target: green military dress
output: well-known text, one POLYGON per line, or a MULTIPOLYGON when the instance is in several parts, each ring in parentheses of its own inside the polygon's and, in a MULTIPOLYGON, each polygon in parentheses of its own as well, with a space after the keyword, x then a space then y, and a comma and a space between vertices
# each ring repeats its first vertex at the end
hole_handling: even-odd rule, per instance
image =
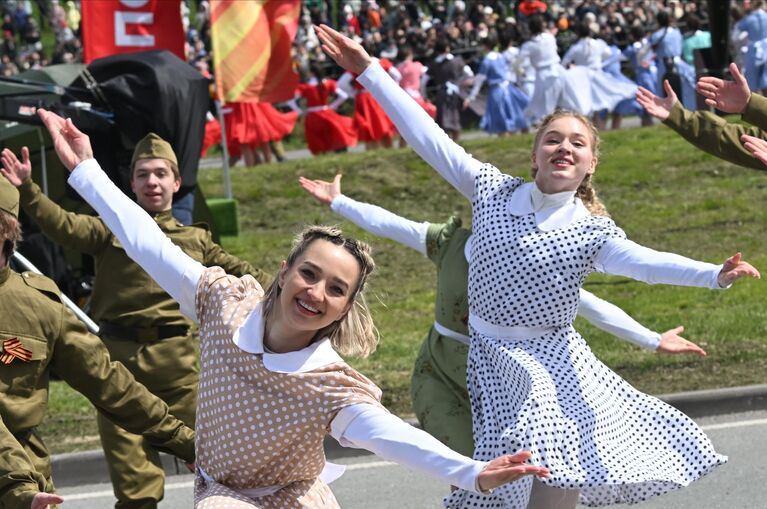
MULTIPOLYGON (((178 304, 139 266, 129 258, 120 244, 100 218, 66 211, 46 197, 30 179, 19 187, 21 207, 49 238, 65 246, 94 256, 96 274, 91 301, 90 316, 99 323, 101 337, 113 359, 125 365, 135 378, 168 404, 172 413, 193 428, 199 372, 197 360, 197 343, 191 332, 191 321, 180 313, 178 304)), ((119 508, 155 508, 164 494, 164 472, 157 452, 140 437, 127 432, 99 414, 99 430, 119 508)), ((169 210, 155 215, 155 220, 165 234, 188 255, 207 266, 220 266, 228 273, 239 276, 251 273, 263 286, 268 282, 268 276, 248 263, 228 254, 215 242, 207 228, 178 224, 169 210)))
POLYGON ((134 433, 141 433, 153 447, 170 452, 190 463, 194 458, 194 439, 192 430, 170 414, 166 405, 136 381, 125 367, 111 360, 107 350, 99 339, 88 332, 84 325, 61 303, 59 291, 55 284, 44 276, 28 272, 19 274, 5 266, 0 269, 0 341, 4 362, 0 362, 0 415, 8 429, 22 446, 35 471, 43 477, 45 491, 54 492, 49 453, 36 428, 42 421, 47 408, 50 376, 52 372, 91 401, 101 414, 134 433), (20 345, 24 355, 22 359, 11 345, 20 345))
POLYGON ((457 217, 451 217, 446 224, 429 224, 426 239, 427 257, 437 266, 437 281, 435 311, 435 322, 458 336, 464 336, 466 343, 439 333, 433 325, 423 343, 416 360, 412 378, 411 393, 415 413, 423 429, 456 451, 471 458, 474 448, 472 433, 472 417, 466 378, 468 350, 468 262, 463 251, 471 231, 461 227, 461 220, 457 217))

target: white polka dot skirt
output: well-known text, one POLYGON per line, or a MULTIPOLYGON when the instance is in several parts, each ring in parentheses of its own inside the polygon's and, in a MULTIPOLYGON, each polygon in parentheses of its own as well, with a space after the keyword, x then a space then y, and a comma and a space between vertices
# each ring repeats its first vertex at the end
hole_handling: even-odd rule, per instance
MULTIPOLYGON (((715 452, 711 443, 698 426, 684 414, 654 397, 639 392, 600 362, 580 336, 569 326, 545 336, 521 341, 473 336, 468 365, 470 393, 474 415, 475 459, 486 460, 527 449, 533 453, 530 463, 547 466, 552 476, 542 482, 550 486, 580 490, 580 503, 589 506, 601 506, 619 503, 635 503, 689 484, 725 462, 727 458, 715 452)), ((498 489, 491 497, 458 491, 446 499, 446 508, 526 508, 533 479, 527 478, 498 489)))

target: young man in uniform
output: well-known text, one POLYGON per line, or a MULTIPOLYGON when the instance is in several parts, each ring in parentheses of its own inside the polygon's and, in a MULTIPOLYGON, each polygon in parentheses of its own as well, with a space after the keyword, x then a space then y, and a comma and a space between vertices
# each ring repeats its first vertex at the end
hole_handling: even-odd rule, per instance
MULTIPOLYGON (((191 330, 191 321, 180 312, 178 304, 151 279, 126 253, 100 218, 67 212, 46 197, 32 180, 28 149, 23 148, 21 162, 6 148, 2 153, 3 172, 20 191, 22 208, 47 236, 66 247, 94 256, 96 270, 90 313, 100 326, 100 336, 114 359, 123 363, 139 381, 167 403, 173 413, 193 428, 198 380, 197 346, 191 330)), ((171 212, 173 193, 179 189, 181 183, 176 156, 170 145, 153 132, 137 143, 132 159, 130 183, 138 204, 150 213, 169 238, 189 255, 207 266, 221 266, 228 273, 238 275, 251 274, 265 286, 268 276, 250 264, 226 253, 213 239, 205 227, 182 225, 174 219, 171 212)), ((108 462, 118 509, 155 509, 164 492, 164 472, 157 453, 146 445, 141 437, 126 432, 100 414, 98 421, 102 443, 108 462)))
MULTIPOLYGON (((194 432, 181 421, 170 414, 166 404, 140 384, 122 364, 112 361, 103 343, 87 329, 61 301, 59 290, 53 282, 44 276, 30 272, 18 273, 10 269, 9 261, 21 236, 18 219, 19 193, 4 177, 0 176, 0 313, 0 417, 33 468, 23 486, 9 486, 7 477, 0 480, 0 507, 5 507, 17 495, 22 498, 34 482, 40 491, 54 492, 49 454, 46 446, 36 429, 41 422, 47 409, 49 382, 52 373, 88 398, 102 415, 134 433, 140 433, 154 447, 171 453, 189 463, 194 461, 194 432)), ((17 472, 15 464, 22 456, 4 454, 0 458, 0 472, 17 472)), ((2 447, 11 445, 3 438, 2 447)))

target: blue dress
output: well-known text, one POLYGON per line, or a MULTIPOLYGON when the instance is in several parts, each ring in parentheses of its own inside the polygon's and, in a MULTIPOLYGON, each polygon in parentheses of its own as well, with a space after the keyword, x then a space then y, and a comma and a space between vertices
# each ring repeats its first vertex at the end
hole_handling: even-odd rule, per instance
POLYGON ((749 87, 754 91, 767 88, 767 50, 767 17, 767 13, 761 9, 756 9, 739 21, 735 26, 735 31, 744 31, 748 33, 748 39, 749 43, 745 59, 745 74, 749 87))
POLYGON ((490 133, 499 133, 510 132, 530 127, 524 115, 524 111, 529 102, 529 98, 520 90, 509 81, 509 70, 507 60, 500 54, 496 52, 490 52, 483 60, 478 73, 485 76, 488 89, 487 104, 485 112, 480 122, 480 129, 490 133))
POLYGON ((681 78, 682 86, 682 91, 680 99, 685 108, 692 111, 697 109, 695 90, 696 77, 694 68, 682 59, 683 37, 680 31, 674 27, 657 29, 650 37, 650 43, 655 52, 658 77, 658 91, 663 92, 662 80, 667 71, 665 61, 672 58, 677 71, 681 78))

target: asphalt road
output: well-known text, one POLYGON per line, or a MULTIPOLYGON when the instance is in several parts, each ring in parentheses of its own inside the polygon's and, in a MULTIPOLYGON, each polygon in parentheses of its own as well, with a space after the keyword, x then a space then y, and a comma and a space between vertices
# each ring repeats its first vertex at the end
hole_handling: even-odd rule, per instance
MULTIPOLYGON (((708 434, 719 452, 729 456, 729 462, 718 470, 689 487, 635 506, 639 509, 767 509, 767 411, 760 411, 695 419, 708 434)), ((360 455, 333 461, 347 465, 347 472, 331 486, 342 507, 349 509, 437 509, 441 507, 441 499, 448 491, 444 484, 370 455, 360 455)), ((60 493, 66 498, 61 509, 101 509, 113 506, 114 502, 109 484, 96 484, 62 489, 60 493)), ((193 475, 179 475, 170 477, 166 484, 166 498, 160 505, 160 509, 179 509, 192 507, 193 475)))

